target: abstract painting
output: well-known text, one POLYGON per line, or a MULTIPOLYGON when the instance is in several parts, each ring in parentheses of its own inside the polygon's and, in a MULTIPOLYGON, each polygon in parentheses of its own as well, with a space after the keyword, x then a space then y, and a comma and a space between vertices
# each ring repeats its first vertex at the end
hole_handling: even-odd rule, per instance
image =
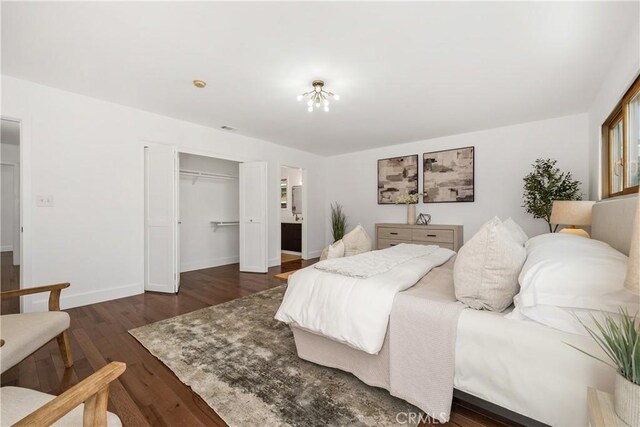
POLYGON ((414 155, 378 160, 378 204, 395 204, 398 197, 405 194, 414 194, 418 193, 418 154, 414 155))
POLYGON ((474 202, 474 146, 456 149, 423 153, 423 202, 428 203, 457 202, 474 202))

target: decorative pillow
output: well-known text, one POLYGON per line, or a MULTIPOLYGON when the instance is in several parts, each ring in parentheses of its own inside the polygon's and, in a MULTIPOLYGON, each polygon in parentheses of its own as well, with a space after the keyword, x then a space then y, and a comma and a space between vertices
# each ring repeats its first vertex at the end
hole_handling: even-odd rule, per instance
POLYGON ((326 259, 345 257, 345 246, 343 240, 339 240, 332 244, 333 245, 328 246, 328 249, 326 259))
POLYGON ((352 231, 343 236, 342 240, 344 244, 344 256, 351 256, 366 252, 371 251, 372 247, 372 243, 371 239, 364 228, 359 223, 352 231))
MULTIPOLYGON (((626 256, 603 242, 565 233, 550 233, 531 238, 526 244, 527 260, 522 269, 519 279, 521 290, 515 299, 516 307, 520 315, 559 330, 574 333, 585 333, 573 315, 588 321, 590 311, 594 314, 601 312, 617 313, 620 307, 626 308, 633 315, 640 309, 638 297, 624 288, 624 283, 628 260, 626 256)), ((515 314, 509 318, 517 318, 515 314)))
POLYGON ((502 223, 512 236, 517 242, 524 246, 528 239, 529 239, 527 235, 521 227, 510 217, 502 223))
POLYGON ((494 218, 482 226, 480 230, 459 250, 454 266, 454 285, 456 298, 468 306, 475 309, 483 309, 501 312, 512 304, 514 295, 518 292, 518 276, 526 257, 526 250, 513 236, 497 217, 494 218))

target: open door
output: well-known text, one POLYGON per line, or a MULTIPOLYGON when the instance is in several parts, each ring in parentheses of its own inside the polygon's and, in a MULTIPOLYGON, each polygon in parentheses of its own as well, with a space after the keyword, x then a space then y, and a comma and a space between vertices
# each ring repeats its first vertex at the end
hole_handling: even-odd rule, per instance
POLYGON ((178 226, 178 159, 176 146, 152 146, 145 148, 145 290, 169 293, 175 293, 179 291, 178 226))
POLYGON ((267 211, 267 162, 248 162, 240 164, 239 172, 240 252, 240 271, 249 272, 266 273, 268 269, 268 234, 267 211))

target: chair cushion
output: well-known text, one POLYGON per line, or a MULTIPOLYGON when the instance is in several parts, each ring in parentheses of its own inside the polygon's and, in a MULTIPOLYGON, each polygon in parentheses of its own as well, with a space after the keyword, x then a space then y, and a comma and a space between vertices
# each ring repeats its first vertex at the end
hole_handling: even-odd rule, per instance
MULTIPOLYGON (((7 426, 12 425, 52 400, 55 396, 29 389, 17 387, 2 387, 0 390, 1 397, 0 406, 0 418, 3 426, 7 426)), ((84 405, 81 404, 52 425, 57 426, 68 426, 77 427, 83 425, 83 417, 84 405)), ((121 422, 118 416, 107 411, 107 426, 122 426, 121 422)))
POLYGON ((49 312, 29 313, 5 315, 0 316, 0 337, 6 342, 0 349, 0 364, 1 372, 4 372, 21 361, 65 330, 69 328, 70 318, 67 312, 53 311, 49 312))

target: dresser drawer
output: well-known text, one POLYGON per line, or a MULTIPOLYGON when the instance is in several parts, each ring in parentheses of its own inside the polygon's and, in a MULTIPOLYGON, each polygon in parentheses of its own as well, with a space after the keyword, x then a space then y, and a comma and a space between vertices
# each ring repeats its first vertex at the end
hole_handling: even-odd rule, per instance
POLYGON ((412 230, 408 228, 379 227, 377 238, 388 239, 403 240, 408 241, 412 240, 412 230))
POLYGON ((425 242, 442 243, 449 243, 453 244, 454 241, 453 230, 427 229, 412 229, 412 240, 417 241, 425 242))
POLYGON ((377 242, 377 249, 384 249, 395 246, 402 243, 412 243, 405 240, 389 239, 380 238, 377 242))

